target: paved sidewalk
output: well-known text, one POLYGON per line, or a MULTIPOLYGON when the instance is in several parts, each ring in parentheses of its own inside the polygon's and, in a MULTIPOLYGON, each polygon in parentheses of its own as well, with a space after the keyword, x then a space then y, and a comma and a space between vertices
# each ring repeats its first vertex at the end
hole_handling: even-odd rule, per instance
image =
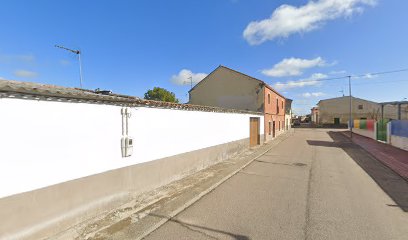
MULTIPOLYGON (((352 141, 357 144, 372 155, 378 160, 388 167, 394 171, 406 180, 408 181, 408 152, 404 150, 400 149, 388 144, 382 143, 366 137, 357 134, 353 134, 352 141)), ((346 131, 341 133, 345 134, 348 138, 350 135, 350 131, 346 131)))
POLYGON ((156 216, 166 216, 170 218, 176 215, 194 203, 241 170, 243 168, 267 152, 272 148, 292 135, 293 131, 277 136, 275 140, 263 145, 249 150, 230 159, 226 160, 179 180, 149 192, 140 195, 131 201, 109 212, 102 214, 70 228, 63 232, 49 238, 58 240, 73 239, 140 239, 147 235, 168 221, 168 219, 156 216))

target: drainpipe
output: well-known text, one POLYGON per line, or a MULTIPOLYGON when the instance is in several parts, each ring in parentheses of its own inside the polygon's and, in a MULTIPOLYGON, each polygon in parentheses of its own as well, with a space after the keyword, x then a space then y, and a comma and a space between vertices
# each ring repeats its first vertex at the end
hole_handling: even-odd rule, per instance
POLYGON ((126 125, 125 120, 125 108, 123 108, 121 109, 122 123, 122 136, 125 136, 125 123, 126 125))
POLYGON ((126 125, 126 136, 128 136, 128 120, 130 116, 130 111, 127 107, 125 110, 126 125))

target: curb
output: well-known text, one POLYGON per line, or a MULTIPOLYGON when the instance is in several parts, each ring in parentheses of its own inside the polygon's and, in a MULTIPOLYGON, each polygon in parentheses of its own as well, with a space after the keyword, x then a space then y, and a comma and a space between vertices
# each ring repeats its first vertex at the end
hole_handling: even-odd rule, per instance
POLYGON ((250 164, 255 160, 263 155, 269 151, 274 147, 285 140, 294 133, 292 131, 287 134, 284 135, 284 138, 279 141, 273 142, 272 143, 270 147, 258 154, 242 166, 240 167, 236 170, 229 174, 213 185, 193 198, 177 209, 170 213, 167 217, 168 218, 163 219, 156 224, 147 229, 142 235, 134 239, 139 240, 140 240, 147 236, 154 231, 163 225, 171 219, 192 205, 206 195, 212 191, 220 185, 235 175, 250 164))

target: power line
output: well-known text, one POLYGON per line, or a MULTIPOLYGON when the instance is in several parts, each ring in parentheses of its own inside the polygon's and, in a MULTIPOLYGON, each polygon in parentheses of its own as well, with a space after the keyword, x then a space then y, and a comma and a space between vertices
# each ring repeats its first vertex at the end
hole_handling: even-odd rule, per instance
MULTIPOLYGON (((359 78, 369 76, 383 75, 388 74, 400 72, 404 72, 408 71, 408 68, 405 68, 401 69, 394 70, 379 72, 362 74, 360 75, 350 75, 338 77, 329 78, 313 79, 309 79, 293 81, 288 81, 291 82, 313 82, 328 81, 341 79, 354 78, 359 78)), ((287 84, 288 82, 284 83, 280 83, 283 84, 287 84)))
POLYGON ((387 71, 374 73, 370 73, 359 75, 354 75, 356 76, 351 75, 352 78, 359 77, 372 76, 381 75, 395 73, 399 72, 403 72, 408 71, 408 68, 404 68, 406 69, 402 69, 387 71))
POLYGON ((390 80, 385 80, 383 81, 374 81, 366 82, 354 83, 353 85, 357 86, 362 85, 381 84, 397 83, 399 82, 407 82, 408 84, 408 80, 398 80, 394 81, 390 80))

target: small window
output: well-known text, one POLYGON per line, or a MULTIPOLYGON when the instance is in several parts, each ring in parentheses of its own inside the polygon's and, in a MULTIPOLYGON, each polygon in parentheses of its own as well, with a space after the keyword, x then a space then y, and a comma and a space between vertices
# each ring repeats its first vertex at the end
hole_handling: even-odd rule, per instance
POLYGON ((284 107, 284 102, 282 100, 282 110, 284 107))
POLYGON ((278 99, 276 99, 276 103, 277 115, 279 112, 279 104, 278 99))
POLYGON ((268 94, 268 104, 270 104, 270 94, 268 94))
POLYGON ((358 109, 361 110, 363 109, 363 105, 358 105, 358 109))

